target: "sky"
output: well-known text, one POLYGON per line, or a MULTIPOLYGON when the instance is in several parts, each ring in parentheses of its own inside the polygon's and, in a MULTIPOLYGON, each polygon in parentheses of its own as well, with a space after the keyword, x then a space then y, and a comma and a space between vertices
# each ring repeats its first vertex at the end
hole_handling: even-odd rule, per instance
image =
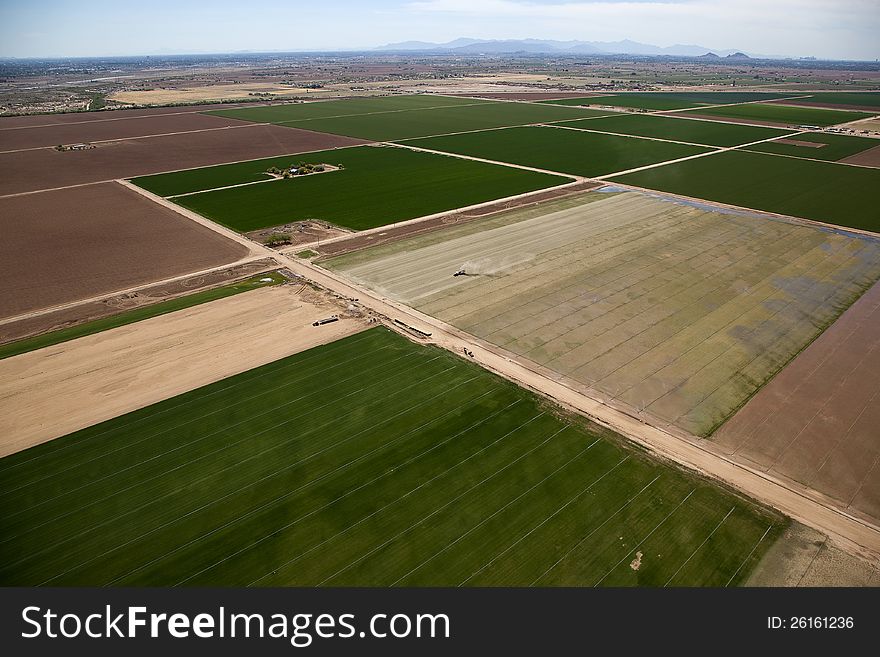
POLYGON ((880 0, 307 0, 200 0, 0 0, 0 57, 95 56, 358 49, 411 40, 442 42, 461 37, 484 39, 540 39, 606 41, 627 39, 655 45, 696 44, 715 49, 736 49, 759 54, 869 60, 880 60, 880 0))

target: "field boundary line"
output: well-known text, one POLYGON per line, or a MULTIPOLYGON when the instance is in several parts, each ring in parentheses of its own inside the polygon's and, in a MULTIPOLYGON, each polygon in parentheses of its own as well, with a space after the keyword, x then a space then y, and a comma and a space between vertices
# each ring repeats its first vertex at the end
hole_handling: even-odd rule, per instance
MULTIPOLYGON (((394 587, 427 564, 484 525, 495 517, 515 504, 530 493, 586 454, 586 453, 601 440, 597 437, 593 442, 545 476, 540 480, 497 509, 491 514, 482 519, 475 525, 454 540, 446 544, 443 548, 426 559, 393 582, 389 586, 394 587)), ((567 423, 560 432, 571 427, 567 423)))
POLYGON ((456 587, 462 587, 469 581, 476 576, 480 574, 515 547, 527 538, 566 508, 581 497, 596 484, 631 458, 631 455, 626 455, 606 472, 593 481, 579 492, 570 498, 562 505, 527 532, 523 534, 507 547, 496 555, 477 570, 459 583, 456 587))
POLYGON ((679 567, 668 579, 664 584, 664 588, 668 586, 669 584, 700 550, 711 538, 733 512, 737 507, 734 505, 709 534, 704 540, 679 567))
POLYGON ((593 585, 594 588, 599 586, 599 584, 615 570, 640 547, 663 525, 687 502, 696 490, 694 487, 647 535, 638 541, 635 546, 593 585))

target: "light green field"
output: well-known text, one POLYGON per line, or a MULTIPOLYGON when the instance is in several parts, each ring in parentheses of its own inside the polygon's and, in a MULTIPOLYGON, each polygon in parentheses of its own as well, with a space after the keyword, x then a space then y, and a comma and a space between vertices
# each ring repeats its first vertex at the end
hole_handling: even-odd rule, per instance
POLYGON ((738 125, 717 122, 693 120, 686 120, 663 116, 630 114, 620 116, 594 119, 587 121, 575 121, 559 124, 576 128, 665 139, 712 146, 727 147, 744 144, 787 134, 789 131, 756 126, 738 125))
MULTIPOLYGON (((704 147, 550 127, 523 127, 470 134, 454 135, 410 141, 408 145, 435 150, 461 154, 583 176, 599 176, 696 154, 710 150, 704 147)), ((581 124, 592 123, 584 120, 581 124)))
POLYGON ((132 182, 162 196, 192 194, 173 198, 176 203, 241 232, 285 224, 297 220, 316 219, 340 226, 361 230, 571 182, 567 178, 446 156, 417 152, 401 148, 364 146, 233 164, 138 178, 132 182), (266 169, 271 166, 286 167, 301 161, 342 165, 341 170, 195 194, 191 192, 268 179, 266 169))
POLYGON ((728 586, 742 582, 789 521, 621 444, 615 436, 578 418, 560 415, 531 394, 441 349, 416 345, 381 327, 284 359, 0 460, 0 584, 7 586, 264 586, 557 585, 728 586))
POLYGON ((562 121, 608 114, 585 109, 536 104, 424 96, 391 97, 344 100, 327 102, 214 111, 217 115, 311 130, 378 141, 396 140, 450 133, 545 122, 562 121))
POLYGON ((880 232, 880 206, 877 202, 877 190, 880 185, 880 170, 746 152, 730 151, 695 160, 672 164, 613 178, 627 184, 825 222, 842 226, 880 232))
POLYGON ((567 105, 602 105, 652 110, 674 110, 698 107, 702 105, 711 104, 740 103, 761 100, 772 100, 794 94, 739 92, 647 92, 645 93, 625 93, 594 97, 561 99, 557 100, 541 101, 545 103, 567 105))
POLYGON ((480 233, 471 228, 419 237, 329 260, 324 264, 385 295, 427 313, 628 406, 658 425, 674 424, 696 435, 708 435, 812 340, 880 276, 880 240, 849 237, 838 233, 745 214, 722 213, 633 192, 613 194, 592 192, 580 206, 571 198, 522 211, 516 209, 483 225, 480 233), (451 276, 460 268, 469 276, 451 276))
POLYGON ((683 113, 716 117, 734 120, 740 119, 764 121, 793 126, 804 125, 829 126, 854 121, 872 116, 870 113, 784 105, 752 103, 748 104, 723 107, 703 108, 688 111, 683 113))

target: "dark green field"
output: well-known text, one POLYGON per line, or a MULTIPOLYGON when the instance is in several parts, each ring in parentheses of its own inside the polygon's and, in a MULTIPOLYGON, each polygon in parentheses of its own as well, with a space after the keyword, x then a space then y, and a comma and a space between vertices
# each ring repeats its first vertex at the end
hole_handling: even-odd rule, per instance
POLYGON ((801 107, 773 104, 747 104, 692 110, 685 113, 732 119, 758 120, 796 126, 803 125, 830 126, 870 117, 869 113, 808 107, 801 107))
POLYGON ((415 345, 380 327, 250 371, 0 460, 0 585, 233 585, 563 585, 722 586, 740 584, 788 522, 710 484, 619 445, 613 437, 578 418, 560 417, 531 394, 446 351, 415 345))
POLYGON ((811 103, 823 103, 850 107, 853 109, 860 109, 868 111, 880 112, 880 92, 812 92, 805 95, 800 102, 811 103))
POLYGON ((446 96, 405 95, 401 96, 367 97, 302 103, 291 103, 269 106, 248 107, 236 109, 224 109, 204 112, 210 114, 249 121, 265 123, 279 123, 289 121, 356 115, 361 114, 395 112, 464 105, 474 105, 492 102, 473 98, 458 98, 446 96))
POLYGON ((880 186, 880 170, 754 153, 730 151, 711 156, 626 175, 613 179, 623 183, 689 196, 873 231, 880 231, 880 206, 877 202, 877 190, 880 186))
POLYGON ((845 135, 839 135, 824 133, 805 133, 791 138, 798 141, 803 141, 825 145, 817 148, 805 146, 775 142, 768 142, 748 147, 749 150, 831 161, 838 161, 850 156, 880 145, 878 140, 845 135))
POLYGON ((176 311, 262 287, 280 284, 286 280, 279 272, 268 272, 231 284, 141 307, 104 318, 5 344, 0 346, 0 359, 2 359, 100 332, 176 311), (268 277, 271 281, 263 282, 268 277))
POLYGON ((574 105, 591 104, 654 110, 673 110, 697 107, 703 104, 739 103, 760 100, 773 100, 795 94, 736 92, 649 92, 645 93, 635 93, 615 94, 607 96, 586 98, 569 98, 557 100, 541 101, 550 104, 574 105))
POLYGON ((455 135, 412 141, 410 145, 550 170, 586 176, 596 176, 696 154, 710 150, 702 147, 547 127, 523 127, 461 135, 455 135))
POLYGON ((670 118, 660 116, 631 114, 583 121, 575 121, 559 124, 576 128, 650 137, 714 146, 725 147, 739 145, 786 134, 789 131, 755 126, 738 125, 716 122, 670 118))
POLYGON ((545 122, 562 121, 593 116, 602 116, 608 113, 583 109, 514 102, 496 102, 421 96, 372 99, 361 99, 234 110, 221 110, 213 113, 224 116, 342 135, 378 141, 396 140, 466 131, 545 122), (402 109, 398 105, 403 102, 417 105, 402 109), (448 101, 432 107, 431 102, 438 99, 448 101))
POLYGON ((266 178, 264 171, 270 166, 284 166, 302 161, 345 165, 342 170, 178 197, 175 202, 229 227, 242 232, 309 219, 316 219, 357 230, 362 230, 570 182, 565 178, 473 161, 391 147, 358 147, 213 167, 135 179, 134 183, 164 196, 266 178))

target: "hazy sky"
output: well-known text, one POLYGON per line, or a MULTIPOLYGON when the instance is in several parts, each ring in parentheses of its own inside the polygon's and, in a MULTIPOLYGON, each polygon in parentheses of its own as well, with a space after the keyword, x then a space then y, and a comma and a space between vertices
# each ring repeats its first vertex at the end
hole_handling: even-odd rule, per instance
POLYGON ((308 50, 365 48, 403 40, 445 41, 464 36, 483 39, 530 38, 599 41, 633 40, 663 46, 679 43, 702 45, 717 49, 734 48, 757 53, 834 58, 880 59, 880 0, 378 0, 259 0, 251 2, 241 0, 0 0, 0 56, 33 57, 284 50, 308 50))

